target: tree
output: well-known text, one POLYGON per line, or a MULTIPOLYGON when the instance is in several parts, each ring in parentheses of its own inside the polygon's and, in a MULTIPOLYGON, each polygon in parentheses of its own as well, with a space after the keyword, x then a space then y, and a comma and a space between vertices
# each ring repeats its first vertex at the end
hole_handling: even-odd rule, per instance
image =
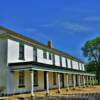
MULTIPOLYGON (((95 64, 94 64, 96 67, 96 74, 99 85, 100 83, 100 37, 97 37, 97 38, 87 41, 83 47, 82 48, 83 53, 85 57, 87 57, 89 62, 95 62, 95 64)), ((91 65, 91 67, 92 67, 92 66, 91 65)))
POLYGON ((96 66, 94 61, 87 63, 85 66, 86 71, 88 72, 92 72, 96 73, 96 66))

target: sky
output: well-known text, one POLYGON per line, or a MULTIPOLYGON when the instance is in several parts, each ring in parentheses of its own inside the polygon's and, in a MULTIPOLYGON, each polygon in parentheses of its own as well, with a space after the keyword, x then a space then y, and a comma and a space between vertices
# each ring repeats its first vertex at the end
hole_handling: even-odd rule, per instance
POLYGON ((83 60, 83 61, 87 61, 88 60, 84 57, 81 49, 86 41, 92 39, 97 38, 95 37, 100 36, 100 0, 0 0, 0 25, 10 29, 14 31, 29 37, 43 43, 43 44, 47 44, 48 40, 52 40, 53 46, 55 48, 70 54, 74 56, 83 60))

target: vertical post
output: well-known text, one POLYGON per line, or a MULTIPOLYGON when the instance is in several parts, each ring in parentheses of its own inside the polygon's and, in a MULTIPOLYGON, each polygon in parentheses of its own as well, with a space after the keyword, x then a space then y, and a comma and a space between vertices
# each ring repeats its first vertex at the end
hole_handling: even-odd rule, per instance
POLYGON ((80 80, 80 74, 78 77, 78 86, 81 87, 80 80))
POLYGON ((74 73, 73 76, 73 86, 75 90, 76 85, 76 81, 74 73))
POLYGON ((85 87, 85 76, 83 74, 83 87, 85 87))
POLYGON ((98 84, 95 82, 97 82, 96 77, 95 75, 94 80, 94 85, 98 84))
POLYGON ((46 93, 48 96, 49 92, 49 76, 47 71, 46 73, 46 85, 47 89, 46 93))
POLYGON ((91 76, 89 76, 89 83, 91 87, 91 76))
POLYGON ((93 75, 93 85, 95 85, 95 77, 93 75))
POLYGON ((89 83, 88 76, 86 76, 86 80, 87 86, 87 88, 89 84, 87 83, 89 83))
POLYGON ((34 71, 32 69, 31 74, 31 96, 34 96, 34 71))
POLYGON ((92 85, 94 85, 94 77, 92 75, 92 85))
POLYGON ((67 90, 68 92, 69 88, 69 81, 68 74, 66 74, 67 81, 66 79, 67 83, 66 81, 67 90))
POLYGON ((60 94, 60 73, 58 73, 58 91, 60 94))

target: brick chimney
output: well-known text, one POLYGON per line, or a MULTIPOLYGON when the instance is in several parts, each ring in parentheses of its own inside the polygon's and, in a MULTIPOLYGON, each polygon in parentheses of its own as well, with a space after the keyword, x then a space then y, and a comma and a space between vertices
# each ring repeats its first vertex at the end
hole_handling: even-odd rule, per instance
POLYGON ((52 48, 52 40, 49 40, 48 43, 48 47, 51 48, 52 48))

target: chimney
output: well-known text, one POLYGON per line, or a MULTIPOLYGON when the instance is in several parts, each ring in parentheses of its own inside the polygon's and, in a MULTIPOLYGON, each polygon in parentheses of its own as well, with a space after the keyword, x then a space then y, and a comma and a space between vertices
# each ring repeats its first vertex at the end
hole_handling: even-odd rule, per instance
POLYGON ((48 47, 51 48, 52 48, 52 40, 49 40, 48 43, 48 47))

